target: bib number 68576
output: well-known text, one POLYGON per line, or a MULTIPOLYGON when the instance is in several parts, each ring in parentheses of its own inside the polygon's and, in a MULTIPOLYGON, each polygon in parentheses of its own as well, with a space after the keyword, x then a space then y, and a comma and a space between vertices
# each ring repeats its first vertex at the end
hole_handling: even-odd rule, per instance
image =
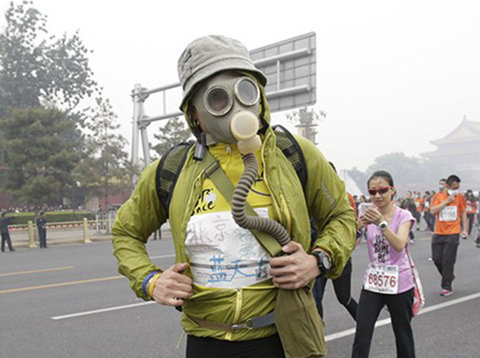
POLYGON ((390 294, 396 294, 398 291, 398 266, 394 265, 380 265, 370 264, 367 271, 367 277, 365 285, 365 289, 371 291, 379 293, 390 294))

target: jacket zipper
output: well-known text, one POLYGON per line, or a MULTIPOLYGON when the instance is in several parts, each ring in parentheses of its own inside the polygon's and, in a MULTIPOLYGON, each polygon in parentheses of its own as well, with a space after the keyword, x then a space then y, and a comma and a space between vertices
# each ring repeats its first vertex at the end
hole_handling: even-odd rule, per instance
MULTIPOLYGON (((240 317, 243 299, 243 293, 242 288, 237 288, 236 291, 235 308, 234 319, 233 323, 237 323, 240 317)), ((232 338, 232 332, 227 332, 225 336, 226 341, 227 340, 231 340, 232 338)))

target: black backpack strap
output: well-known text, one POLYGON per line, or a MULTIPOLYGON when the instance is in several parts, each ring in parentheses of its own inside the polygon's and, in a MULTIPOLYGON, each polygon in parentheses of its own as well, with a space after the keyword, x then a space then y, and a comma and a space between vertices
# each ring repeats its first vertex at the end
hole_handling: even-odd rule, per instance
POLYGON ((167 218, 169 214, 169 208, 174 188, 181 170, 182 170, 184 164, 188 153, 194 143, 192 140, 187 142, 183 142, 172 147, 162 156, 157 167, 156 174, 156 190, 160 203, 166 214, 167 218))
POLYGON ((291 163, 295 170, 301 183, 304 194, 305 192, 307 181, 307 171, 305 159, 301 148, 297 141, 291 133, 284 127, 280 125, 276 125, 272 127, 276 135, 276 143, 278 148, 281 149, 284 154, 291 163))

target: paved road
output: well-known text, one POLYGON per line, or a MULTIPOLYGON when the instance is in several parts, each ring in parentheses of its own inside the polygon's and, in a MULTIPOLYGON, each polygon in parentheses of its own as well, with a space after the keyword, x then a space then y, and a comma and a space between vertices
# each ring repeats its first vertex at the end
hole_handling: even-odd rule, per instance
MULTIPOLYGON (((13 253, 0 254, 0 357, 146 357, 179 358, 184 356, 185 342, 176 347, 182 332, 179 323, 180 314, 172 308, 138 300, 129 289, 127 280, 118 276, 110 242, 96 242, 92 244, 76 244, 61 246, 53 246, 46 250, 32 249, 19 249, 13 253)), ((459 250, 453 296, 446 298, 438 296, 440 279, 432 262, 428 260, 430 249, 427 233, 417 231, 418 241, 410 250, 419 269, 427 299, 425 313, 415 319, 413 324, 416 342, 417 357, 460 357, 471 358, 479 356, 480 346, 480 249, 475 248, 471 240, 462 242, 459 250)), ((353 338, 354 323, 344 308, 337 303, 329 282, 325 298, 325 311, 326 331, 330 357, 349 357, 353 338)), ((394 350, 395 345, 391 325, 386 324, 376 328, 370 357, 395 357, 394 350)), ((172 239, 150 242, 147 247, 153 261, 163 268, 174 262, 172 239)), ((362 275, 367 262, 366 245, 361 245, 353 254, 354 267, 352 288, 355 298, 359 296, 362 275)), ((388 318, 388 312, 383 311, 379 322, 388 318)))

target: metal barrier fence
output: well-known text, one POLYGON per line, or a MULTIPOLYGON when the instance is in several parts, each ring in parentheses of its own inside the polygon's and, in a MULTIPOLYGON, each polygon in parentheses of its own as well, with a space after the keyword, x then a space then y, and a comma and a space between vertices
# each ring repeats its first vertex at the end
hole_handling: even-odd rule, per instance
MULTIPOLYGON (((47 245, 54 244, 80 242, 89 243, 93 240, 106 240, 112 238, 111 231, 114 219, 114 215, 106 218, 102 218, 98 217, 94 220, 88 220, 85 218, 81 221, 58 222, 46 224, 47 236, 47 245)), ((29 247, 33 248, 38 246, 38 231, 36 225, 30 220, 28 224, 18 225, 9 225, 10 236, 14 247, 29 247)))

